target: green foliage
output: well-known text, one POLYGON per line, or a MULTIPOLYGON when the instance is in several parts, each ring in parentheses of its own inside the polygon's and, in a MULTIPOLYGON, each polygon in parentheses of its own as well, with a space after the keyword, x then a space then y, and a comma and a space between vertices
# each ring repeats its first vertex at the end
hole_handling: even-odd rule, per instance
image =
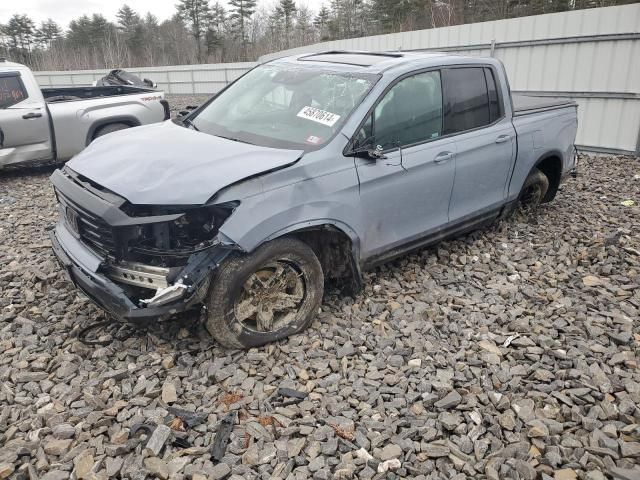
POLYGON ((243 60, 248 60, 248 49, 247 49, 249 41, 247 37, 247 26, 251 18, 255 11, 257 0, 229 0, 230 9, 231 13, 230 18, 233 22, 233 31, 240 40, 242 48, 243 60))
POLYGON ((196 42, 197 54, 198 61, 202 61, 201 40, 204 36, 205 32, 210 21, 211 12, 208 0, 179 0, 177 7, 178 14, 188 27, 196 42))
POLYGON ((42 22, 38 29, 27 15, 15 14, 0 29, 0 55, 28 64, 36 69, 123 68, 138 66, 183 64, 188 63, 254 60, 263 54, 322 41, 428 28, 579 9, 631 3, 635 0, 328 0, 319 6, 314 0, 312 10, 301 0, 273 0, 273 7, 257 7, 257 0, 178 0, 175 17, 161 22, 150 13, 141 15, 125 3, 118 11, 115 24, 100 14, 82 15, 72 20, 65 32, 52 18, 42 22))

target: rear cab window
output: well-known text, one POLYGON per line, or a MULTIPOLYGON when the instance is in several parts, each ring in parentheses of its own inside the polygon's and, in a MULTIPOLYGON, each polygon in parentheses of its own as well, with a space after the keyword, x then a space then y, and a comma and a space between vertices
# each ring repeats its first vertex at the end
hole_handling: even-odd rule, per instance
POLYGON ((479 66, 461 67, 443 69, 442 71, 445 94, 444 135, 464 132, 489 125, 501 118, 503 114, 494 74, 491 68, 479 66))
POLYGON ((5 73, 0 73, 0 108, 7 108, 19 103, 28 98, 28 94, 24 85, 18 72, 7 72, 5 73))

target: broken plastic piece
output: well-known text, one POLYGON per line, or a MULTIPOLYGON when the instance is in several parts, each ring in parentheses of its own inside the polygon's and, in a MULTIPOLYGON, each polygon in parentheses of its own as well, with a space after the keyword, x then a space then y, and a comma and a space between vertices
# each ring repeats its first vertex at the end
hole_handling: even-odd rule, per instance
POLYGON ((236 411, 232 411, 225 416, 220 422, 215 436, 213 442, 211 450, 211 459, 218 462, 224 457, 231 432, 232 432, 236 417, 236 411))
POLYGON ((278 394, 279 396, 296 398, 301 400, 306 398, 308 395, 308 393, 284 387, 280 387, 279 389, 278 387, 278 394))
POLYGON ((208 415, 205 413, 194 412, 182 409, 175 407, 167 407, 167 411, 177 417, 180 418, 187 427, 191 428, 198 425, 202 423, 206 420, 208 415))
POLYGON ((160 306, 171 302, 181 298, 188 287, 180 279, 179 281, 165 288, 157 290, 157 291, 153 298, 140 300, 140 302, 149 306, 160 306))

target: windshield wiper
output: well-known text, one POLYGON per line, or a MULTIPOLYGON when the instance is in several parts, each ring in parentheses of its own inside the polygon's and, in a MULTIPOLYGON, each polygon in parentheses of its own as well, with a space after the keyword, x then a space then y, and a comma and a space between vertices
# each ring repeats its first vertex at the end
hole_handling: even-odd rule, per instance
POLYGON ((230 137, 218 134, 214 135, 228 140, 229 140, 237 142, 244 143, 252 145, 255 145, 252 143, 244 140, 240 140, 239 138, 234 137, 230 137))
POLYGON ((183 124, 191 127, 195 130, 199 132, 200 131, 196 126, 190 119, 186 118, 185 118, 181 120, 183 124))

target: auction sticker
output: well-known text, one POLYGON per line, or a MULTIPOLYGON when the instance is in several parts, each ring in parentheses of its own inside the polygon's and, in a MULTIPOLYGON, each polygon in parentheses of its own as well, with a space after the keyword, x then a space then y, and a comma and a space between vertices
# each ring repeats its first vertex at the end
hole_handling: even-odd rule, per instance
POLYGON ((309 106, 304 106, 297 115, 298 117, 313 121, 331 127, 340 119, 340 115, 339 115, 326 111, 309 106))

